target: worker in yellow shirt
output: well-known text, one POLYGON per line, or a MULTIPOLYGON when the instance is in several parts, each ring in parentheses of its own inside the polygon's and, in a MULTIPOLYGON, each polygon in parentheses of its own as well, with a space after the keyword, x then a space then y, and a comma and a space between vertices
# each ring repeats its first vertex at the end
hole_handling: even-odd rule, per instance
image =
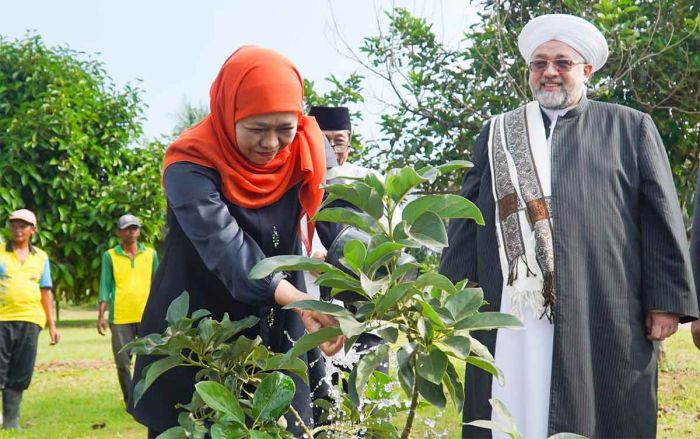
POLYGON ((119 218, 116 232, 121 242, 103 254, 98 302, 98 316, 97 329, 100 335, 105 335, 107 327, 105 312, 109 308, 109 323, 112 341, 112 348, 117 368, 118 377, 125 403, 128 403, 129 391, 131 387, 131 354, 120 350, 137 336, 138 329, 150 290, 152 277, 158 267, 158 259, 156 251, 138 242, 141 226, 138 219, 133 215, 127 214, 119 218))
POLYGON ((37 221, 34 213, 25 208, 12 213, 9 218, 11 239, 0 249, 0 386, 2 390, 3 410, 3 429, 19 429, 20 405, 23 391, 29 387, 36 358, 38 335, 45 324, 48 326, 51 344, 57 344, 60 338, 56 328, 53 316, 53 298, 49 259, 46 253, 31 244, 31 238, 36 231, 37 221))

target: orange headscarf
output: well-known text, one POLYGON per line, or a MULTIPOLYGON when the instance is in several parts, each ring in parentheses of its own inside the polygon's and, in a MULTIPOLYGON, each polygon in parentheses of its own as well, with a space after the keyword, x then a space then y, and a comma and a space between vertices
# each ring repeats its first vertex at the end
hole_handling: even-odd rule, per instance
MULTIPOLYGON (((303 80, 291 62, 273 50, 255 46, 242 46, 226 60, 210 89, 210 114, 199 123, 184 133, 168 147, 164 157, 163 172, 173 163, 185 161, 215 169, 221 177, 223 196, 232 203, 245 208, 258 208, 275 203, 290 189, 300 182, 299 196, 302 212, 310 218, 315 214, 322 200, 323 192, 320 185, 325 175, 325 151, 322 134, 314 118, 303 116, 303 80), (268 164, 258 165, 248 162, 240 152, 236 143, 235 123, 247 117, 276 112, 297 112, 299 121, 297 133, 290 145, 282 149, 268 164)), ((308 250, 313 232, 313 225, 308 223, 308 235, 303 237, 308 250)))

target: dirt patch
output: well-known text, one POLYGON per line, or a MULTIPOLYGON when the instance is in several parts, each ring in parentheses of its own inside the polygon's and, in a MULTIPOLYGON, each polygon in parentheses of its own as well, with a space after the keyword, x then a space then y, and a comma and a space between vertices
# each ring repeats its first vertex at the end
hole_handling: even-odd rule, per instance
POLYGON ((36 372, 51 372, 73 370, 95 370, 115 367, 113 361, 107 360, 69 360, 65 361, 57 360, 51 360, 53 361, 38 364, 34 367, 36 372))

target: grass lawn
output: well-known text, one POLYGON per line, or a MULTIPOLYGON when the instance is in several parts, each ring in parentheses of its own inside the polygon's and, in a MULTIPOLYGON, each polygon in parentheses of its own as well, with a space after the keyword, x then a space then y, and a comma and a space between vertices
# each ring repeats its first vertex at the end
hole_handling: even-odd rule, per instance
MULTIPOLYGON (((23 439, 70 438, 145 438, 146 430, 125 413, 113 363, 109 336, 100 337, 91 323, 90 327, 61 327, 62 340, 58 346, 49 346, 46 331, 42 331, 36 369, 32 385, 26 393, 22 409, 22 425, 27 427, 23 433, 0 432, 0 439, 17 437, 23 439)), ((700 352, 692 345, 689 332, 686 327, 670 340, 667 347, 667 360, 661 365, 659 395, 659 438, 696 438, 700 429, 700 352)), ((435 437, 434 433, 447 433, 448 438, 458 438, 460 417, 449 404, 443 411, 425 407, 416 419, 413 437, 435 437)), ((95 312, 75 311, 76 315, 70 315, 70 321, 94 319, 95 312)))

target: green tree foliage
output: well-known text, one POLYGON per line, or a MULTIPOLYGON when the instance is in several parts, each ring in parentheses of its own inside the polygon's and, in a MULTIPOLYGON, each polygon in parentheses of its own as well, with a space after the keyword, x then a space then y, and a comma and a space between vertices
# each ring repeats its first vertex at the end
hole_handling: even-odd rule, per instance
POLYGON ((114 233, 117 216, 129 212, 142 218, 144 239, 152 241, 160 236, 164 215, 164 202, 161 194, 159 173, 162 145, 156 142, 143 146, 129 146, 140 136, 143 106, 140 100, 139 89, 128 85, 120 89, 116 87, 100 62, 83 54, 64 47, 48 47, 38 35, 18 40, 0 39, 0 218, 5 218, 14 209, 26 207, 35 211, 39 221, 36 242, 51 256, 54 287, 61 297, 83 302, 96 294, 101 253, 116 240, 114 233))
MULTIPOLYGON (((594 99, 623 104, 651 114, 665 142, 682 207, 691 209, 695 180, 700 163, 699 152, 700 113, 698 102, 700 91, 700 14, 694 0, 661 1, 655 0, 608 0, 593 2, 580 0, 544 1, 516 1, 488 0, 472 3, 480 8, 479 21, 465 32, 466 49, 450 48, 440 42, 429 23, 400 8, 388 12, 389 23, 379 36, 366 38, 360 50, 365 67, 386 80, 398 99, 382 115, 381 126, 384 137, 362 158, 368 166, 379 161, 390 167, 435 164, 469 157, 472 145, 484 122, 490 117, 523 104, 531 99, 527 81, 527 69, 517 50, 517 35, 530 18, 547 13, 568 13, 585 17, 602 30, 610 46, 610 58, 606 66, 593 76, 588 93, 594 99)), ((458 190, 459 180, 438 179, 431 191, 458 190)))

